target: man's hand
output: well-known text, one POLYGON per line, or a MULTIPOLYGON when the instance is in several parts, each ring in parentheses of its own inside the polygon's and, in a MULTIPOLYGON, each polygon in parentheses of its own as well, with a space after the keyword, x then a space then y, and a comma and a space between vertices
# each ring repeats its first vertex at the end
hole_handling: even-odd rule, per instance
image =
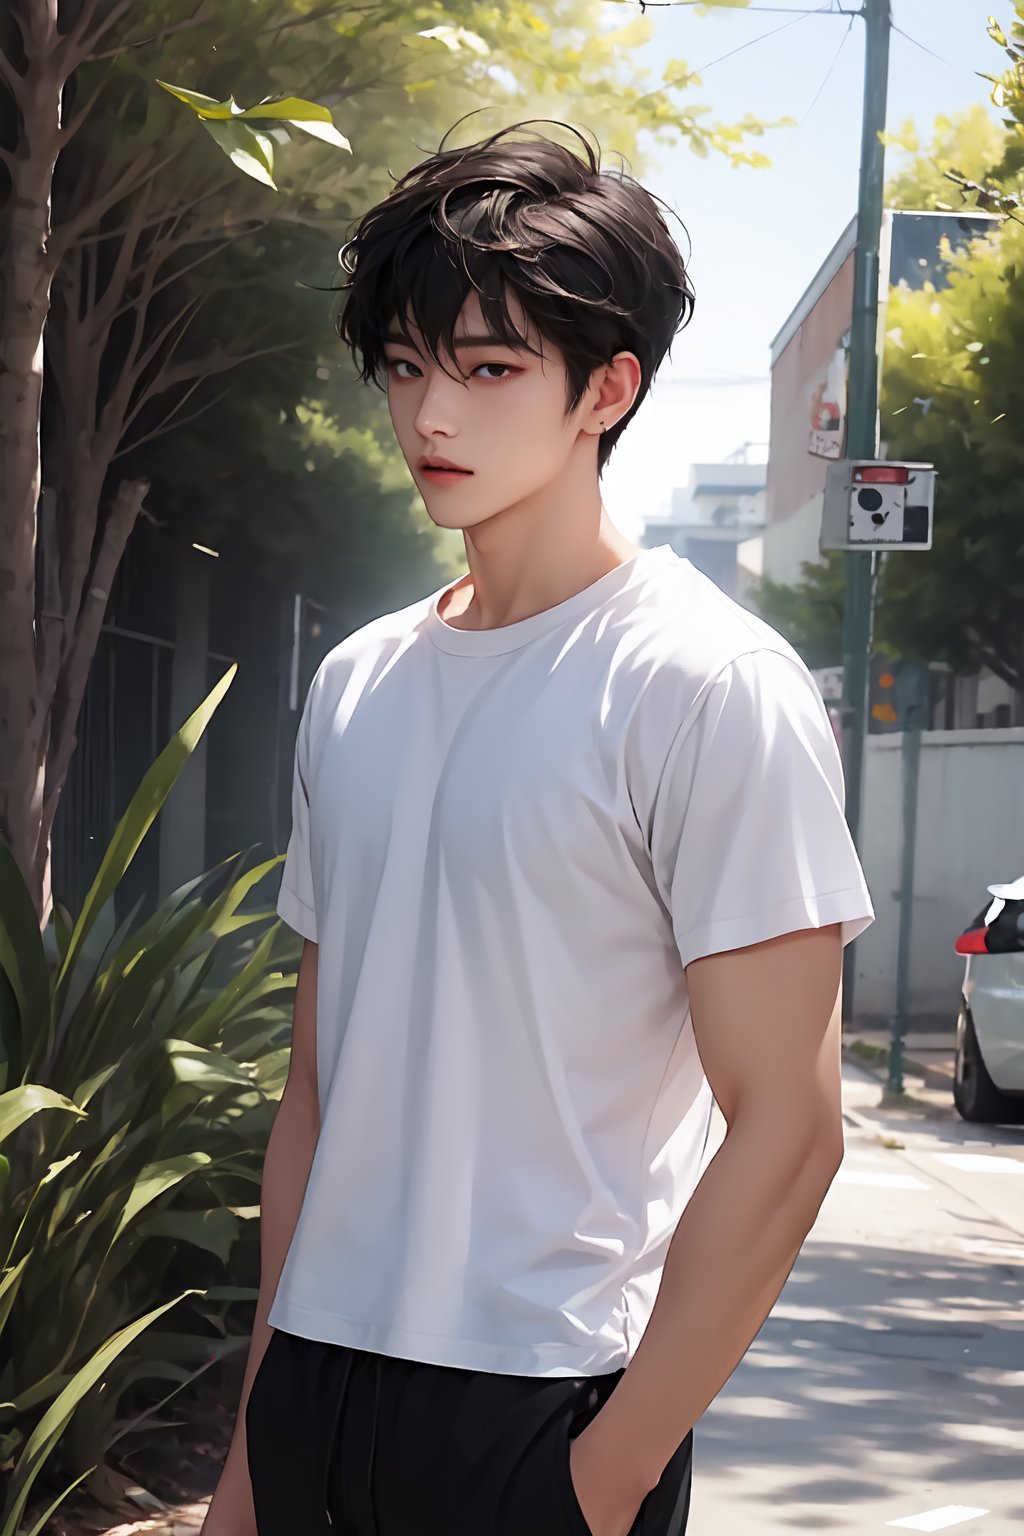
POLYGON ((628 1536, 648 1491, 633 1469, 615 1454, 614 1448, 602 1444, 603 1434, 599 1416, 570 1443, 570 1470, 577 1498, 592 1536, 628 1536))

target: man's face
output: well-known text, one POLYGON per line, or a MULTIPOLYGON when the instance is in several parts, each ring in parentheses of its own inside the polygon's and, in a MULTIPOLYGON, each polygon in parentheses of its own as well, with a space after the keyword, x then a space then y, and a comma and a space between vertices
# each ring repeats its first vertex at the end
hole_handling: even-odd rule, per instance
MULTIPOLYGON (((580 438, 580 420, 587 412, 589 393, 570 417, 567 413, 569 395, 565 366, 560 355, 545 343, 545 358, 488 340, 478 296, 469 297, 456 327, 456 358, 444 358, 448 373, 431 358, 414 328, 417 348, 400 339, 394 327, 386 347, 389 409, 396 436, 432 520, 439 526, 461 530, 477 526, 505 510, 525 503, 557 482, 575 452, 587 451, 593 437, 580 438), (464 473, 430 469, 434 460, 446 460, 464 473)), ((510 302, 513 322, 522 330, 525 316, 510 302)))

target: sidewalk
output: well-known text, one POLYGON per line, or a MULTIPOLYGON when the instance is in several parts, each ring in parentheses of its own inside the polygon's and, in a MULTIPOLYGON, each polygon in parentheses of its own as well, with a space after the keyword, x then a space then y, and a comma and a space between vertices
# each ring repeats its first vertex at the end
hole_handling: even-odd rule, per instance
MULTIPOLYGON (((951 1029, 938 1032, 912 1031, 904 1037, 904 1055, 903 1064, 905 1076, 915 1079, 924 1087, 952 1095, 955 1067, 955 1034, 951 1029)), ((843 1031, 843 1050, 853 1060, 884 1080, 887 1076, 891 1038, 888 1029, 868 1029, 846 1024, 843 1031)))

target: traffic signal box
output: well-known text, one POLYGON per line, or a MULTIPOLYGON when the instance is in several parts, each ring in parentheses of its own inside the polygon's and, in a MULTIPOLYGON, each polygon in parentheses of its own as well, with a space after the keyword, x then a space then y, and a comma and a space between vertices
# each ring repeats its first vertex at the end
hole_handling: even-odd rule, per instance
POLYGON ((895 661, 877 652, 870 658, 868 714, 870 734, 902 732, 915 723, 926 728, 928 723, 923 717, 928 702, 929 682, 927 669, 918 661, 895 661))
POLYGON ((863 551, 900 549, 926 551, 932 547, 936 471, 932 465, 842 459, 832 462, 828 467, 824 498, 820 546, 822 553, 833 550, 863 551))

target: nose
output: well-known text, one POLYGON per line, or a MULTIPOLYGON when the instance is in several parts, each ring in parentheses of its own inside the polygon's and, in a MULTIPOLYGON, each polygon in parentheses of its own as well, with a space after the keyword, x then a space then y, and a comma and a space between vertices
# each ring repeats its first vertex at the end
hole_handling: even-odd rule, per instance
POLYGON ((424 439, 455 436, 458 430, 460 403, 465 399, 466 387, 460 379, 451 377, 438 367, 433 367, 425 379, 414 422, 416 431, 424 439))

